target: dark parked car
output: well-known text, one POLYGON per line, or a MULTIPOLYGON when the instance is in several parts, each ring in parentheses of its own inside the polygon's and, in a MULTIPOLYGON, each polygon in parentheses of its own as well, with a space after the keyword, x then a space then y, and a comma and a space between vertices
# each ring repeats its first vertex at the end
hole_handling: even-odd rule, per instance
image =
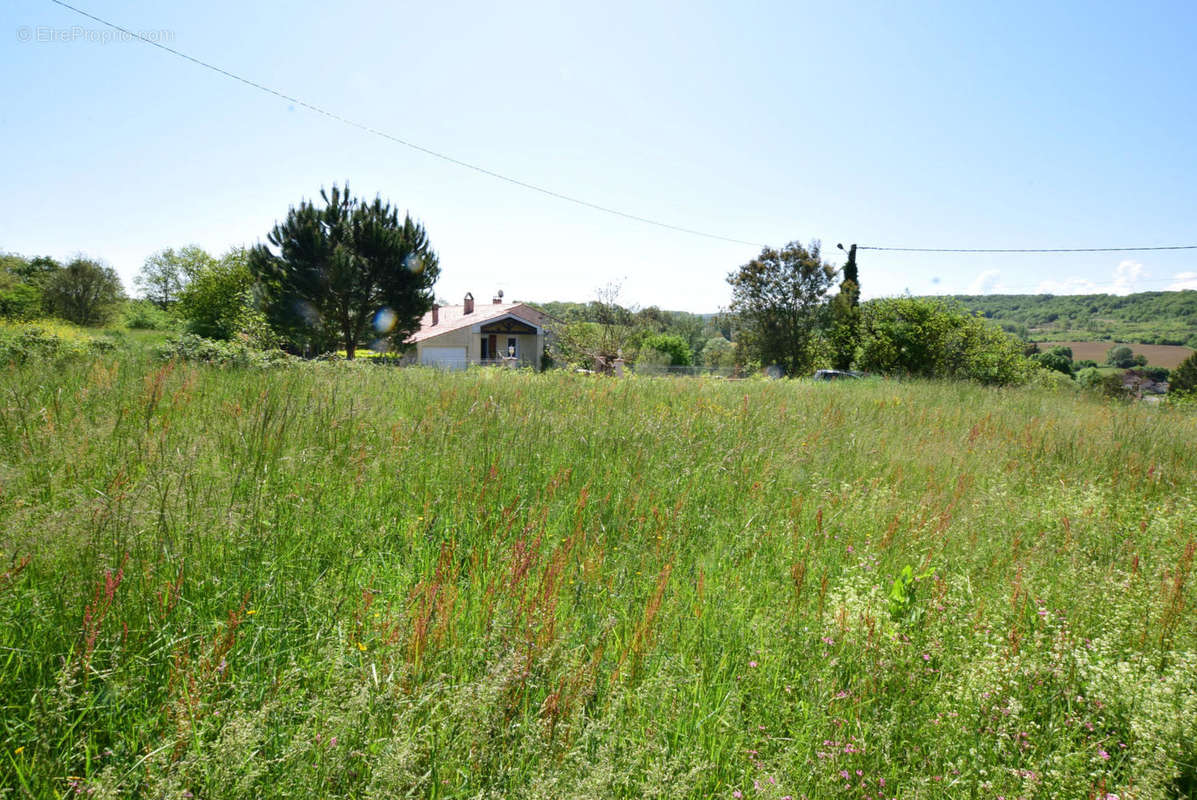
POLYGON ((848 379, 858 379, 862 377, 862 373, 852 371, 848 371, 829 369, 822 369, 815 372, 813 376, 813 380, 820 381, 828 381, 848 379))

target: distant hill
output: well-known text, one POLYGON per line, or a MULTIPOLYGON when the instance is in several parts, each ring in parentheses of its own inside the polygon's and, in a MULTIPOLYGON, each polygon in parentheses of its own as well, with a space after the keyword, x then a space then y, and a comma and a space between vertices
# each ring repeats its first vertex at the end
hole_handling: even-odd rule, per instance
POLYGON ((972 310, 1001 324, 1004 328, 1034 341, 1111 341, 1150 344, 1186 345, 1197 350, 1197 291, 1174 291, 1170 292, 1148 292, 1126 295, 958 295, 953 298, 972 310))

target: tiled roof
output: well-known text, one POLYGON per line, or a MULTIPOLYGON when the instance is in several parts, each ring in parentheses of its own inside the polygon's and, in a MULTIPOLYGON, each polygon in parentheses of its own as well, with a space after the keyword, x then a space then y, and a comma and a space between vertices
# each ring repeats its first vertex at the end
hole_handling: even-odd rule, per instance
POLYGON ((420 342, 451 331, 479 324, 509 314, 538 327, 543 327, 549 316, 521 302, 505 303, 489 303, 477 302, 472 314, 464 314, 464 305, 441 306, 438 311, 438 324, 432 325, 432 311, 428 312, 421 318, 420 327, 407 341, 411 343, 420 342))

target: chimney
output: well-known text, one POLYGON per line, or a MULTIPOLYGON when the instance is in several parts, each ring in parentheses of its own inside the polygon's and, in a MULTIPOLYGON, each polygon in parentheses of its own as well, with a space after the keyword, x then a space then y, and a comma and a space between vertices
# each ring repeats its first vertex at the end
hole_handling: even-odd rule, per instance
POLYGON ((434 326, 438 324, 439 320, 439 305, 434 302, 431 309, 431 325, 434 326))
POLYGON ((503 300, 503 294, 504 294, 502 290, 498 290, 494 297, 492 299, 493 304, 502 304, 503 300))
POLYGON ((467 292, 464 298, 463 305, 464 303, 463 313, 464 315, 472 314, 474 310, 474 299, 472 293, 467 292))

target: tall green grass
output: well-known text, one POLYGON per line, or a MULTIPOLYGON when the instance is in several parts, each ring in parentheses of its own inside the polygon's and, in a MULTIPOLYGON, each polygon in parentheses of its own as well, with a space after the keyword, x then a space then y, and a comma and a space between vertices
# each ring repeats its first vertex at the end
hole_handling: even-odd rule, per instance
POLYGON ((272 371, 162 365, 127 356, 92 362, 4 368, 0 388, 0 795, 45 797, 735 797, 1186 797, 1197 790, 1197 633, 1192 572, 1197 515, 1197 421, 1166 410, 1101 404, 1066 393, 924 383, 819 384, 593 377, 480 370, 462 374, 332 363, 272 371))

